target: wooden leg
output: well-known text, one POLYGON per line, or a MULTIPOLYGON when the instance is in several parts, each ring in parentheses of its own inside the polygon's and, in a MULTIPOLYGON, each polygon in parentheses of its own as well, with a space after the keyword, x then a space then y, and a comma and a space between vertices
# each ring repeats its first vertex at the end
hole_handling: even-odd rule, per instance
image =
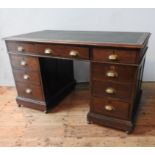
POLYGON ((133 128, 130 129, 125 132, 128 134, 128 135, 132 133, 133 132, 133 128))
POLYGON ((50 111, 46 110, 44 112, 45 114, 49 114, 47 113, 50 111))
POLYGON ((88 125, 89 124, 93 124, 93 122, 89 120, 87 120, 88 125))

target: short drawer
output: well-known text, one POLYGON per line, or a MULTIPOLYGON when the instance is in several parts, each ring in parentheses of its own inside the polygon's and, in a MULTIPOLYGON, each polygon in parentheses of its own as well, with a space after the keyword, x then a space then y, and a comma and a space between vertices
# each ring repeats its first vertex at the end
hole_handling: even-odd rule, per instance
POLYGON ((29 84, 27 83, 31 84, 40 85, 41 83, 40 76, 38 72, 26 70, 21 70, 13 69, 13 70, 15 81, 20 82, 26 83, 29 84))
POLYGON ((112 82, 104 81, 106 82, 97 81, 93 81, 92 84, 92 90, 93 96, 101 97, 108 96, 106 97, 117 98, 127 100, 131 99, 132 95, 132 90, 133 85, 131 84, 123 84, 112 82))
POLYGON ((38 58, 27 56, 19 56, 12 54, 11 56, 10 54, 11 63, 14 68, 19 69, 25 69, 34 71, 38 71, 39 69, 39 65, 38 58))
POLYGON ((35 46, 35 44, 27 42, 7 42, 7 44, 8 52, 19 53, 24 53, 22 54, 27 53, 36 53, 35 46))
POLYGON ((134 83, 136 80, 137 73, 138 71, 138 67, 135 66, 123 65, 110 64, 104 63, 97 63, 95 62, 91 64, 92 68, 91 67, 92 79, 95 80, 108 81, 119 82, 124 83, 122 82, 129 83, 134 83))
POLYGON ((91 105, 92 108, 91 108, 93 112, 104 115, 115 117, 115 118, 128 119, 129 108, 129 104, 124 102, 122 102, 118 100, 109 99, 105 98, 92 98, 91 105))
POLYGON ((22 97, 33 99, 43 101, 44 99, 42 92, 42 90, 40 86, 38 86, 30 84, 18 82, 16 82, 17 91, 19 96, 22 97))
POLYGON ((104 48, 94 48, 93 51, 93 60, 98 61, 113 62, 120 63, 124 63, 135 64, 139 62, 139 58, 138 55, 139 55, 138 53, 139 51, 135 49, 120 49, 104 48))
POLYGON ((80 47, 68 46, 59 45, 43 44, 36 44, 36 48, 39 53, 39 54, 44 55, 50 56, 63 57, 70 58, 85 59, 89 59, 89 49, 84 47, 80 47))

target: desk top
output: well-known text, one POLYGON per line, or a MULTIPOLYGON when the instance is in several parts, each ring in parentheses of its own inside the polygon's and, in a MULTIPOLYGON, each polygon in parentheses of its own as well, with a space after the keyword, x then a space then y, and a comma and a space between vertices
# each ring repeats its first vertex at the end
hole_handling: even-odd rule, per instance
POLYGON ((150 37, 150 33, 146 32, 118 32, 98 31, 72 31, 54 30, 43 30, 45 31, 41 31, 24 34, 5 38, 5 40, 16 41, 23 41, 38 42, 49 43, 66 44, 79 45, 98 46, 105 46, 120 47, 143 48, 145 43, 148 39, 150 37))

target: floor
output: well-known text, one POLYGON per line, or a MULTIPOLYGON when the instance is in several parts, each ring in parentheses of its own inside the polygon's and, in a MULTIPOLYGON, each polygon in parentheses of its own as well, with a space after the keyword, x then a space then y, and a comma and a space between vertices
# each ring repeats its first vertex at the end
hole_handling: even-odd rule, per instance
POLYGON ((15 99, 16 91, 14 87, 0 87, 0 146, 155 146, 155 87, 155 83, 144 83, 143 86, 144 89, 139 113, 136 127, 132 135, 128 135, 123 132, 97 125, 91 124, 87 124, 86 117, 89 107, 88 107, 90 95, 89 94, 89 90, 85 88, 78 88, 68 96, 49 114, 45 114, 42 112, 30 109, 23 107, 17 107, 15 99))

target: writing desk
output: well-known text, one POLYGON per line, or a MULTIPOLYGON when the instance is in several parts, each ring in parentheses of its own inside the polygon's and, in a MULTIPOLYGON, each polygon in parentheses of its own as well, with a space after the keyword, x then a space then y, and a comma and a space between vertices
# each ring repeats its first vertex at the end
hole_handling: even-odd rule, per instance
POLYGON ((146 52, 150 33, 134 32, 116 32, 82 31, 54 31, 48 30, 44 31, 36 32, 5 38, 14 76, 18 95, 16 99, 19 106, 21 105, 32 108, 48 112, 49 109, 53 107, 69 93, 74 88, 76 83, 73 72, 73 61, 74 59, 86 61, 90 61, 90 89, 91 93, 90 108, 87 117, 89 123, 95 123, 131 132, 134 125, 134 120, 139 103, 141 92, 141 86, 146 52))

